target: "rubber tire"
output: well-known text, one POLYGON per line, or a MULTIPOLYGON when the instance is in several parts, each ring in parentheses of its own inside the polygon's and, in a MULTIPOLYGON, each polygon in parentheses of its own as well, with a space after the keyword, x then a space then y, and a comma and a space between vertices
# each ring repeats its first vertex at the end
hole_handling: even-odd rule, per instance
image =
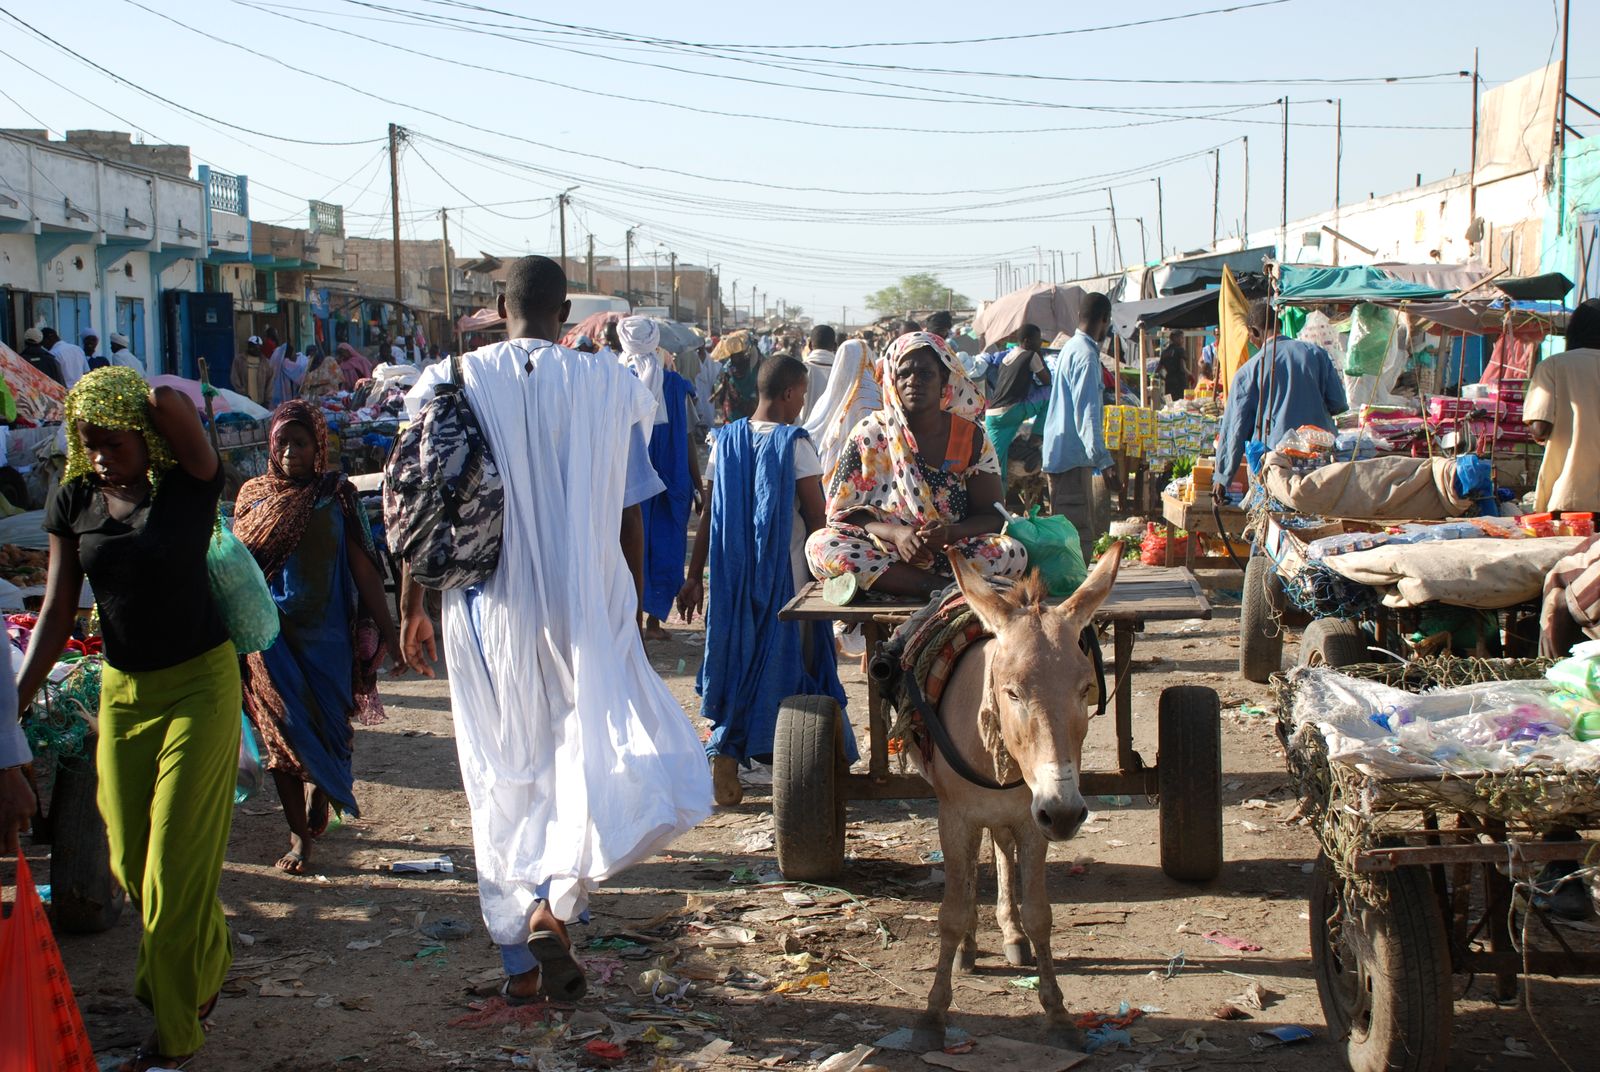
POLYGON ((52 845, 50 876, 52 916, 56 929, 73 933, 99 933, 112 927, 121 915, 127 897, 111 874, 106 829, 96 802, 98 779, 95 758, 96 738, 91 736, 85 740, 86 755, 58 761, 50 806, 52 845))
POLYGON ((1321 618, 1310 623, 1303 632, 1299 648, 1298 665, 1305 666, 1317 665, 1334 668, 1373 661, 1374 656, 1368 650, 1372 640, 1357 623, 1337 618, 1321 618))
POLYGON ((1247 562, 1244 576, 1240 617, 1239 648, 1240 674, 1247 680, 1258 683, 1265 683, 1282 668, 1283 640, 1282 625, 1279 618, 1283 603, 1281 584, 1272 569, 1270 560, 1263 555, 1252 555, 1247 562))
POLYGON ((1170 877, 1185 882, 1206 882, 1218 877, 1223 860, 1222 764, 1219 697, 1214 689, 1198 686, 1179 686, 1164 689, 1159 699, 1157 776, 1159 792, 1159 829, 1161 869, 1170 877))
POLYGON ((1319 995, 1331 1037, 1344 1046, 1344 1056, 1352 1072, 1445 1072, 1448 1066, 1453 1013, 1451 962, 1447 931, 1428 872, 1421 867, 1402 867, 1370 876, 1383 887, 1385 910, 1360 906, 1361 924, 1351 944, 1356 976, 1352 981, 1344 971, 1339 946, 1325 924, 1340 903, 1343 884, 1326 855, 1320 855, 1314 870, 1310 914, 1311 948, 1319 995), (1365 990, 1370 1011, 1358 1011, 1356 1023, 1345 1005, 1351 982, 1357 994, 1365 990), (1362 961, 1370 961, 1370 970, 1362 971, 1362 961))
POLYGON ((841 783, 844 766, 840 731, 842 719, 838 704, 831 696, 801 695, 787 698, 778 711, 773 756, 773 797, 774 833, 779 869, 785 878, 794 881, 816 881, 836 877, 843 869, 845 849, 845 803, 841 783))

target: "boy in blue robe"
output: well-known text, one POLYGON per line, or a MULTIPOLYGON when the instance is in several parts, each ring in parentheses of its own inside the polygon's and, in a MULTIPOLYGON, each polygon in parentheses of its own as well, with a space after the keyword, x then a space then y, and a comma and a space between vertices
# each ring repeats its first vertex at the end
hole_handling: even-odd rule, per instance
POLYGON ((661 384, 667 421, 654 427, 649 444, 650 461, 667 489, 643 504, 645 539, 642 603, 646 618, 645 637, 651 640, 671 639, 660 623, 669 616, 684 579, 688 521, 691 508, 701 498, 698 455, 690 438, 693 426, 691 416, 696 394, 690 382, 673 370, 663 370, 661 384))
MULTIPOLYGON (((801 694, 830 695, 844 708, 845 696, 838 678, 831 630, 827 622, 783 622, 777 615, 809 577, 804 555, 805 538, 825 524, 821 458, 804 429, 794 425, 805 406, 808 375, 801 361, 785 356, 764 362, 759 373, 757 406, 751 417, 734 421, 719 430, 706 473, 711 516, 700 527, 677 607, 686 622, 705 604, 704 569, 710 562, 710 602, 706 610, 706 648, 697 683, 704 715, 714 727, 707 745, 717 803, 726 806, 741 802, 738 765, 753 760, 770 761, 779 707, 786 697, 801 694)), ((847 721, 842 728, 847 757, 853 761, 858 751, 847 721)))

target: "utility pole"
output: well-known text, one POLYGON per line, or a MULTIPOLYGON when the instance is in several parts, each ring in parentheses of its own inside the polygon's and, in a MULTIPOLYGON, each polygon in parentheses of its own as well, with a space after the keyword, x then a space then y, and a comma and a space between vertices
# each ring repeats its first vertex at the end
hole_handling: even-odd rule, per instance
POLYGON ((634 299, 631 275, 631 253, 635 228, 629 227, 625 234, 625 284, 626 298, 631 312, 634 303, 634 299))
POLYGON ((1091 232, 1094 274, 1098 277, 1100 274, 1100 268, 1098 258, 1098 250, 1097 229, 1091 226, 1091 232))
POLYGON ((1212 151, 1213 159, 1214 187, 1213 194, 1213 228, 1212 247, 1214 251, 1218 241, 1219 219, 1220 173, 1220 150, 1215 149, 1212 151))
POLYGON ((1478 96, 1479 72, 1479 51, 1475 46, 1471 88, 1472 100, 1471 127, 1471 142, 1469 162, 1469 228, 1474 227, 1477 219, 1476 206, 1476 179, 1477 145, 1479 119, 1478 96))
POLYGON ((444 300, 446 319, 449 325, 449 342, 452 353, 457 349, 456 336, 456 321, 454 313, 452 288, 453 272, 451 249, 448 234, 448 209, 440 209, 441 229, 441 240, 444 270, 444 300))
POLYGON ((1143 217, 1136 217, 1139 226, 1141 242, 1141 261, 1142 265, 1148 265, 1147 232, 1143 217))
POLYGON ((1279 259, 1287 258, 1287 209, 1288 175, 1289 103, 1286 95, 1281 100, 1283 110, 1282 127, 1282 189, 1279 259))
POLYGON ((391 178, 391 196, 394 276, 395 322, 397 327, 403 328, 402 312, 404 305, 399 199, 398 153, 400 143, 404 135, 403 129, 391 122, 388 126, 388 142, 391 178))
POLYGON ((1241 246, 1248 245, 1248 207, 1250 186, 1249 165, 1248 136, 1242 136, 1243 152, 1243 208, 1241 226, 1241 246))
POLYGON ((586 276, 588 291, 594 294, 595 288, 594 237, 591 232, 587 236, 587 267, 586 276))
POLYGON ((670 319, 677 321, 678 281, 676 270, 676 251, 669 253, 670 319))
MULTIPOLYGON (((1334 189, 1334 230, 1340 230, 1339 215, 1341 196, 1342 164, 1342 98, 1335 100, 1336 112, 1336 135, 1334 189)), ((1339 266, 1339 243, 1336 239, 1333 245, 1333 265, 1339 266)))
POLYGON ((1158 220, 1158 260, 1165 260, 1164 226, 1164 208, 1162 180, 1158 175, 1155 179, 1157 194, 1158 220))
POLYGON ((731 289, 731 296, 733 320, 733 327, 737 329, 738 323, 738 318, 737 314, 738 304, 737 300, 738 280, 733 279, 731 289))
POLYGON ((1113 191, 1109 186, 1107 189, 1113 244, 1119 268, 1126 266, 1120 243, 1120 236, 1115 209, 1113 191))
POLYGON ((1558 236, 1564 233, 1566 210, 1566 170, 1565 150, 1567 142, 1567 111, 1569 76, 1569 56, 1570 0, 1564 0, 1561 25, 1561 52, 1560 85, 1558 100, 1557 135, 1557 160, 1558 210, 1556 219, 1558 236))
POLYGON ((570 200, 570 192, 578 187, 574 186, 565 190, 558 195, 559 224, 560 234, 560 264, 564 274, 568 272, 569 268, 567 261, 567 248, 565 223, 566 219, 566 207, 570 200))
MULTIPOLYGON (((1074 277, 1077 278, 1080 273, 1080 251, 1073 251, 1074 259, 1074 277)), ((1064 253, 1063 255, 1063 269, 1064 267, 1064 253)))

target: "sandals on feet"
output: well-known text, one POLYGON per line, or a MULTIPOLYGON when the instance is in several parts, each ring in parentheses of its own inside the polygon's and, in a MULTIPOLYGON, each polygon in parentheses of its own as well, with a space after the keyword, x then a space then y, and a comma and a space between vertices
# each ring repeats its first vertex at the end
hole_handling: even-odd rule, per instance
POLYGON ((574 959, 570 947, 559 935, 552 931, 541 930, 533 933, 527 942, 527 947, 538 961, 541 974, 541 990, 550 999, 563 1002, 575 1002, 587 994, 587 982, 582 969, 574 959))

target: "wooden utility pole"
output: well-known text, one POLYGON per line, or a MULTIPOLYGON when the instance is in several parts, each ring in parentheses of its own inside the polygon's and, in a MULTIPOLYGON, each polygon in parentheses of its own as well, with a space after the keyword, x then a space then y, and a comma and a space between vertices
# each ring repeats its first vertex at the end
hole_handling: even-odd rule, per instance
POLYGON ((1475 47, 1471 92, 1472 96, 1471 127, 1471 143, 1469 161, 1469 228, 1476 228, 1476 179, 1477 145, 1479 121, 1478 91, 1479 77, 1479 51, 1475 47))
POLYGON ((1136 217, 1140 229, 1141 249, 1141 266, 1149 264, 1147 242, 1147 231, 1144 221, 1142 217, 1136 217))
POLYGON ((635 229, 630 226, 625 233, 625 296, 631 312, 634 301, 631 273, 631 253, 635 229))
POLYGON ((559 242, 560 262, 564 274, 567 270, 567 252, 565 222, 568 193, 564 191, 558 195, 559 228, 560 234, 559 242))
POLYGON ((1112 190, 1109 186, 1107 189, 1109 209, 1110 213, 1113 244, 1119 268, 1126 266, 1120 243, 1120 234, 1115 211, 1114 198, 1112 190))
POLYGON ((1569 77, 1569 54, 1570 0, 1563 0, 1561 28, 1561 64, 1559 74, 1559 90, 1556 140, 1557 162, 1557 235, 1564 234, 1566 211, 1566 167, 1565 150, 1567 142, 1567 112, 1569 77))
POLYGON ((397 125, 391 122, 388 126, 388 143, 391 179, 391 199, 392 219, 394 294, 396 305, 395 319, 397 327, 403 328, 401 313, 404 307, 399 196, 398 154, 399 144, 405 132, 397 125))
MULTIPOLYGON (((1334 186, 1334 230, 1340 229, 1339 214, 1341 198, 1342 163, 1342 98, 1335 100, 1336 110, 1336 136, 1334 186)), ((1336 239, 1334 243, 1332 264, 1339 266, 1339 243, 1336 239)))
POLYGON ((676 253, 669 251, 669 277, 670 305, 670 319, 677 320, 678 296, 678 283, 676 269, 676 253))
POLYGON ((588 290, 591 294, 595 292, 594 236, 590 232, 587 236, 587 265, 586 278, 588 290))
POLYGON ((448 340, 451 353, 458 349, 456 338, 456 319, 454 315, 452 286, 453 274, 452 256, 448 233, 448 209, 440 209, 441 229, 441 241, 444 271, 444 302, 446 318, 448 325, 448 340))
POLYGON ((1284 259, 1287 255, 1287 210, 1288 176, 1289 103, 1287 96, 1280 99, 1283 107, 1282 132, 1282 189, 1279 258, 1284 259))
POLYGON ((1165 256, 1164 231, 1164 208, 1162 180, 1158 175, 1155 179, 1157 194, 1158 220, 1158 260, 1164 260, 1165 256))
POLYGON ((1214 189, 1213 194, 1213 229, 1212 246, 1214 251, 1218 241, 1219 219, 1220 175, 1220 150, 1215 148, 1212 152, 1213 158, 1214 189))
POLYGON ((1091 234, 1093 258, 1094 274, 1098 277, 1100 274, 1100 268, 1098 258, 1098 248, 1097 229, 1091 226, 1091 234))
POLYGON ((1241 227, 1241 246, 1248 246, 1248 207, 1250 186, 1249 165, 1248 136, 1242 136, 1243 152, 1243 205, 1241 227))

